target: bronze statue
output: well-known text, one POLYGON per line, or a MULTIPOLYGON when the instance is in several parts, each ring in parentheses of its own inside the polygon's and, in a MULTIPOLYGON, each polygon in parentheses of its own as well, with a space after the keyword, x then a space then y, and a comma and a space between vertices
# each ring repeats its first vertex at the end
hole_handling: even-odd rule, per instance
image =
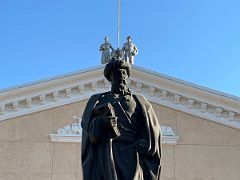
POLYGON ((113 59, 105 66, 104 75, 107 80, 111 82, 111 91, 93 95, 89 100, 86 106, 81 124, 83 129, 82 144, 82 160, 83 176, 84 180, 158 180, 160 176, 161 164, 161 140, 160 125, 151 105, 146 98, 140 95, 132 94, 127 84, 127 80, 131 72, 131 66, 127 61, 113 59))

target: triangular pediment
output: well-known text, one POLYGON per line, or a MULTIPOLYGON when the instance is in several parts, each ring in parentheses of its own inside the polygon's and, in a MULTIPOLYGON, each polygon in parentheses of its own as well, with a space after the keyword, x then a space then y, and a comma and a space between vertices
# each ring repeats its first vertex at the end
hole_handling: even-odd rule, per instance
MULTIPOLYGON (((206 88, 155 72, 133 65, 132 68, 132 73, 129 82, 130 88, 133 93, 144 95, 149 101, 164 106, 202 118, 232 127, 240 129, 240 98, 226 94, 206 88)), ((110 83, 104 78, 103 73, 104 65, 99 66, 80 71, 75 72, 28 84, 0 91, 0 121, 56 107, 71 103, 88 99, 92 95, 110 90, 110 83)))

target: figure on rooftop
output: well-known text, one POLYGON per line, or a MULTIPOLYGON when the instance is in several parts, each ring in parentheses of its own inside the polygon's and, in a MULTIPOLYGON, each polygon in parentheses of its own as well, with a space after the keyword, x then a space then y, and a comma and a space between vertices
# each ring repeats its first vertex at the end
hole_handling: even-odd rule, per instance
POLYGON ((136 46, 132 41, 132 40, 131 36, 128 36, 127 38, 127 42, 125 43, 124 44, 122 49, 124 53, 125 59, 125 61, 130 62, 128 63, 134 64, 134 56, 138 54, 138 50, 136 46))
POLYGON ((101 43, 100 50, 102 53, 101 59, 101 63, 104 64, 108 63, 110 61, 111 57, 110 49, 113 51, 114 50, 110 42, 109 43, 109 38, 107 37, 105 37, 104 40, 105 41, 102 45, 101 43))

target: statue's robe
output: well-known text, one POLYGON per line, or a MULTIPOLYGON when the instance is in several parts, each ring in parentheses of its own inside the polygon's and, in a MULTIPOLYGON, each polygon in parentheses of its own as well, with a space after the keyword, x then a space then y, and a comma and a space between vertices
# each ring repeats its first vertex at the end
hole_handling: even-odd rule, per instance
POLYGON ((120 136, 112 129, 111 134, 104 126, 103 121, 93 116, 92 109, 101 101, 105 102, 107 101, 111 101, 112 92, 106 92, 108 93, 94 95, 90 98, 85 109, 82 120, 83 135, 82 136, 82 160, 83 176, 84 180, 158 180, 160 175, 161 165, 161 136, 159 123, 150 103, 143 96, 133 95, 132 100, 136 100, 136 107, 135 111, 130 118, 132 122, 131 124, 127 124, 127 119, 123 112, 117 105, 113 105, 115 111, 118 118, 118 125, 120 122, 123 127, 119 127, 120 136), (137 151, 137 144, 142 141, 147 146, 146 151, 142 152, 137 151))
POLYGON ((105 64, 109 62, 111 58, 110 49, 113 49, 111 44, 109 43, 105 43, 107 42, 103 43, 100 47, 100 51, 102 51, 101 62, 103 64, 105 64))

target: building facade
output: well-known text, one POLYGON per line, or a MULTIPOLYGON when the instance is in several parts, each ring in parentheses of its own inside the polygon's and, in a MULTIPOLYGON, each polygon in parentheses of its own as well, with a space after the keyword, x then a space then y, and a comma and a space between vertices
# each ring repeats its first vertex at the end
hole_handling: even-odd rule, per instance
MULTIPOLYGON (((79 125, 87 101, 91 95, 110 90, 110 84, 103 77, 104 65, 92 68, 17 87, 0 91, 0 180, 82 180, 81 159, 81 129, 79 125)), ((133 65, 132 72, 129 82, 130 88, 134 94, 142 94, 151 102, 161 125, 162 132, 163 152, 161 180, 239 180, 240 176, 240 98, 195 85, 190 83, 141 68, 133 65)))

